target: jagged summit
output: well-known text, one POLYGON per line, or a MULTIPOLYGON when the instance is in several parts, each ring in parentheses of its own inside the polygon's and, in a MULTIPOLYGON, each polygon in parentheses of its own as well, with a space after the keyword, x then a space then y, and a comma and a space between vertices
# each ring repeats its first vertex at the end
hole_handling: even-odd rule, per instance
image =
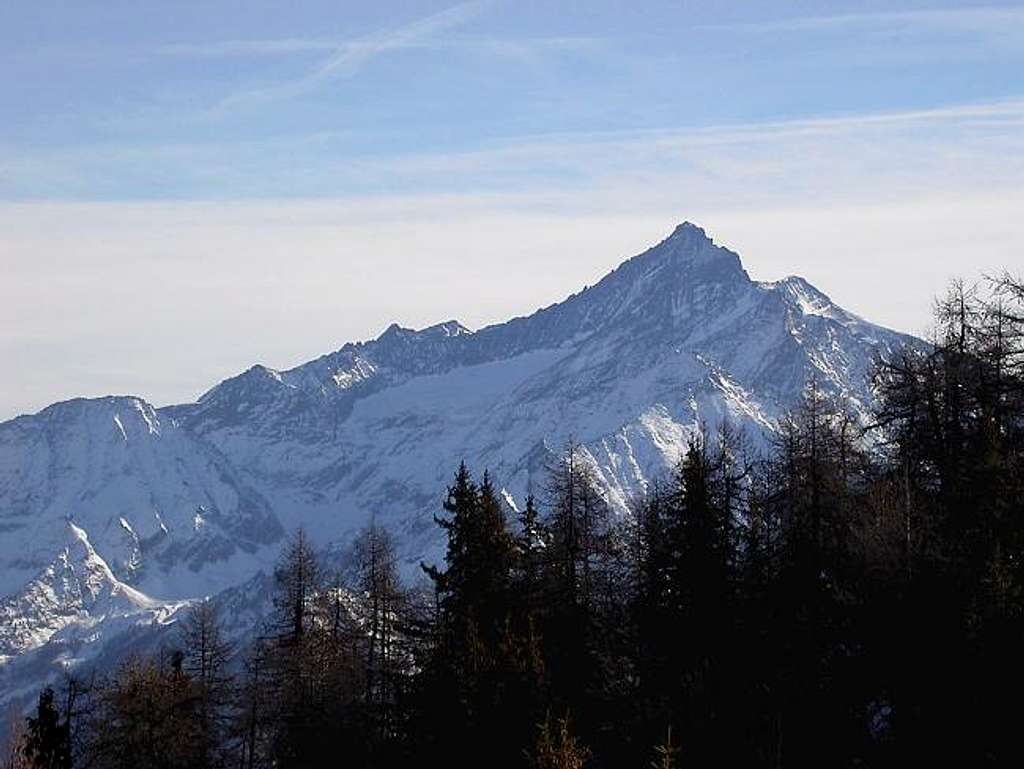
POLYGON ((397 323, 390 324, 374 341, 386 341, 391 339, 416 337, 427 338, 441 338, 454 337, 472 333, 472 331, 456 320, 444 321, 418 330, 404 327, 397 323))
POLYGON ((576 339, 606 330, 610 333, 665 337, 668 332, 712 319, 730 306, 741 302, 743 297, 757 288, 744 270, 736 253, 714 243, 703 229, 689 222, 684 222, 662 241, 643 252, 625 261, 591 288, 524 320, 526 324, 542 324, 541 315, 559 316, 558 326, 568 339, 576 339))
POLYGON ((472 331, 455 319, 443 322, 427 328, 426 332, 436 333, 442 336, 459 336, 472 333, 472 331))
MULTIPOLYGON (((599 314, 609 318, 616 315, 621 308, 610 307, 607 303, 626 298, 631 286, 639 293, 687 290, 700 283, 733 282, 750 283, 749 277, 742 267, 739 255, 725 247, 716 244, 703 228, 689 221, 684 221, 660 242, 643 252, 622 262, 617 268, 583 291, 527 317, 519 318, 514 322, 542 326, 541 317, 558 314, 564 317, 560 325, 569 337, 588 331, 588 320, 599 314), (600 306, 591 312, 578 313, 573 309, 581 305, 600 306), (569 318, 574 316, 583 324, 578 328, 569 318)), ((398 340, 413 344, 477 334, 454 319, 420 329, 406 328, 394 322, 371 342, 347 343, 337 352, 341 353, 359 350, 375 344, 392 344, 398 340)), ((497 324, 483 331, 488 332, 508 324, 497 324)))
POLYGON ((457 363, 476 362, 530 349, 558 347, 588 335, 606 325, 645 315, 644 322, 673 323, 700 286, 720 285, 742 291, 753 285, 735 252, 716 244, 700 226, 686 220, 658 244, 627 260, 584 291, 529 315, 474 332, 453 319, 417 330, 393 323, 371 341, 346 343, 335 352, 280 374, 282 384, 321 391, 325 379, 329 378, 346 391, 356 384, 363 385, 380 373, 381 366, 413 369, 418 373, 437 372, 457 363))
POLYGON ((661 242, 663 243, 671 241, 676 242, 713 242, 704 229, 695 223, 689 221, 685 221, 675 227, 670 235, 661 242))
POLYGON ((401 325, 396 322, 392 322, 376 339, 376 341, 384 340, 402 335, 406 335, 416 333, 414 329, 402 327, 401 325))
POLYGON ((725 247, 716 244, 704 229, 686 220, 674 229, 670 235, 651 248, 624 263, 620 269, 636 264, 641 269, 652 269, 675 268, 673 273, 661 277, 670 280, 688 280, 717 281, 734 279, 739 280, 750 280, 742 266, 739 255, 725 247))

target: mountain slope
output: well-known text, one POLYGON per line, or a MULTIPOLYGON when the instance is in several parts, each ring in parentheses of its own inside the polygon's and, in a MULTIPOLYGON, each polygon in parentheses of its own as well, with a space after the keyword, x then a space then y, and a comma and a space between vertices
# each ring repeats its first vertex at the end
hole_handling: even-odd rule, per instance
POLYGON ((144 637, 158 638, 165 633, 175 613, 185 603, 156 601, 116 578, 108 564, 97 554, 83 529, 69 522, 64 527, 65 545, 51 562, 19 592, 0 601, 0 703, 25 704, 34 697, 41 682, 67 667, 97 661, 105 656, 113 662, 118 648, 138 650, 144 637))
POLYGON ((126 614, 156 608, 159 604, 116 578, 107 564, 93 549, 85 532, 73 524, 67 523, 68 543, 52 562, 18 594, 0 603, 0 660, 18 655, 43 645, 58 632, 79 620, 98 621, 109 615, 126 614))
POLYGON ((593 286, 534 314, 472 332, 453 320, 419 331, 392 326, 372 342, 352 343, 288 372, 256 366, 212 388, 195 403, 157 409, 132 396, 70 401, 0 425, 0 594, 18 593, 54 560, 63 545, 66 518, 85 533, 116 579, 166 601, 182 600, 238 585, 272 563, 283 533, 301 523, 320 542, 344 541, 372 516, 395 530, 407 565, 438 554, 439 537, 431 517, 453 469, 462 458, 499 478, 513 506, 537 485, 545 461, 570 435, 582 442, 610 503, 619 508, 675 462, 693 429, 728 418, 762 441, 811 377, 861 411, 871 403, 866 377, 873 357, 916 340, 869 323, 844 310, 800 277, 765 283, 751 281, 735 252, 714 244, 699 227, 686 223, 653 248, 627 261, 593 286))

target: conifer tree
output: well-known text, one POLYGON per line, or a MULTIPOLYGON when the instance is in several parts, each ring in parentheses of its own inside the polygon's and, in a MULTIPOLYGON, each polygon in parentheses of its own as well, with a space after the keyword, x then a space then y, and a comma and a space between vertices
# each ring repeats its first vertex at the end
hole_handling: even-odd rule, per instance
POLYGON ((141 766, 165 769, 202 765, 203 757, 199 726, 194 710, 191 683, 181 667, 182 658, 179 653, 154 658, 136 657, 124 661, 114 674, 97 684, 95 709, 90 713, 89 763, 108 769, 126 769, 141 766))
POLYGON ((48 686, 40 694, 35 715, 27 718, 27 730, 24 738, 23 751, 28 767, 35 769, 71 769, 70 727, 65 718, 63 718, 55 702, 55 691, 48 686))
POLYGON ((520 751, 514 746, 522 734, 516 726, 533 714, 515 710, 523 702, 515 693, 523 675, 522 665, 534 660, 529 650, 531 638, 519 636, 524 623, 517 621, 513 587, 517 550, 491 478, 486 472, 480 486, 474 483, 464 463, 460 466, 443 506, 449 517, 436 519, 448 536, 445 570, 425 567, 435 586, 438 602, 438 619, 435 643, 427 673, 422 679, 430 690, 447 700, 446 721, 436 724, 438 742, 453 749, 458 737, 452 719, 471 730, 483 744, 512 745, 499 753, 503 762, 520 751))
POLYGON ((274 613, 271 619, 267 663, 268 683, 275 708, 271 746, 274 761, 281 767, 304 767, 319 762, 327 750, 328 672, 322 663, 325 637, 323 621, 316 610, 324 589, 323 572, 318 556, 304 531, 299 529, 287 545, 275 572, 276 590, 274 598, 274 613))
POLYGON ((236 689, 236 718, 233 730, 233 741, 237 743, 240 769, 256 769, 271 765, 272 759, 268 742, 272 731, 271 721, 274 715, 269 711, 271 691, 269 687, 267 664, 268 644, 264 639, 256 639, 246 654, 240 685, 236 689))
POLYGON ((527 497, 523 511, 519 515, 520 530, 516 539, 520 592, 525 600, 531 603, 536 602, 539 598, 542 561, 547 544, 543 522, 534 497, 531 493, 527 497))
POLYGON ((358 571, 356 581, 357 594, 360 600, 357 610, 364 642, 361 648, 363 699, 370 735, 374 744, 382 744, 395 739, 398 719, 397 707, 406 687, 403 661, 407 655, 402 638, 408 598, 400 583, 394 543, 389 533, 378 525, 371 525, 361 533, 357 540, 354 552, 358 571))
POLYGON ((199 732, 197 746, 202 757, 197 769, 222 765, 225 759, 222 752, 225 743, 230 704, 233 696, 232 680, 227 667, 233 648, 225 639, 216 604, 207 599, 192 606, 182 622, 181 639, 184 652, 183 669, 189 678, 194 692, 193 698, 199 732))
MULTIPOLYGON (((653 696, 672 720, 678 719, 688 724, 688 739, 698 754, 714 741, 713 732, 722 723, 723 683, 730 664, 729 655, 736 604, 735 597, 733 508, 736 503, 728 495, 737 492, 725 488, 732 480, 730 468, 715 464, 703 433, 697 433, 691 439, 670 483, 663 491, 663 497, 652 504, 648 515, 656 517, 662 544, 647 556, 656 559, 648 570, 659 575, 655 602, 658 608, 644 632, 649 636, 647 643, 656 666, 646 687, 648 696, 653 696)), ((720 463, 724 449, 717 453, 720 463)))
POLYGON ((561 456, 554 458, 548 468, 543 589, 545 607, 540 624, 553 706, 576 713, 585 740, 592 741, 610 732, 609 721, 623 719, 618 691, 631 674, 619 664, 629 655, 623 624, 629 613, 622 598, 628 589, 618 573, 621 557, 628 545, 617 546, 608 506, 600 494, 585 448, 571 441, 561 456))
POLYGON ((991 756, 1011 756, 1014 744, 1006 741, 1005 714, 994 704, 1024 684, 1024 675, 1010 639, 1021 637, 1022 531, 1020 525, 1024 428, 1020 366, 1023 353, 1020 294, 1014 292, 1014 282, 1006 277, 994 283, 994 294, 985 296, 979 287, 955 283, 936 307, 936 330, 930 349, 911 349, 878 362, 872 381, 879 395, 873 428, 892 469, 887 482, 901 490, 899 497, 906 528, 905 600, 890 611, 901 630, 900 658, 890 664, 898 699, 895 727, 901 744, 946 760, 971 761, 966 743, 986 743, 991 756), (954 753, 947 741, 931 739, 934 734, 963 736, 954 753), (976 702, 966 713, 958 706, 965 701, 976 702), (985 696, 979 696, 979 681, 987 681, 985 696), (933 674, 938 667, 947 671, 941 678, 933 674), (943 662, 958 659, 952 669, 943 662))

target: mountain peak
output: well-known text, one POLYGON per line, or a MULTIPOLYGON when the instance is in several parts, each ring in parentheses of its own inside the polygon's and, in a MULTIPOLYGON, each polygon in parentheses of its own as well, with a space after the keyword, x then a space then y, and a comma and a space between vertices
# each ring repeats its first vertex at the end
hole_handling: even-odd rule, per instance
POLYGON ((418 330, 404 327, 395 322, 391 324, 376 338, 376 342, 385 342, 396 339, 441 339, 471 334, 471 331, 456 320, 450 320, 418 330))
POLYGON ((414 333, 413 329, 405 328, 396 322, 392 322, 376 339, 376 341, 384 340, 406 334, 414 333))
POLYGON ((679 238, 690 238, 701 239, 711 241, 702 227, 687 220, 677 225, 667 240, 679 238))
POLYGON ((744 270, 738 255, 729 249, 716 244, 703 228, 689 221, 685 221, 674 228, 671 234, 654 246, 624 263, 627 273, 636 278, 648 278, 656 271, 660 273, 659 281, 682 281, 688 284, 701 283, 714 283, 749 282, 749 277, 744 270))
POLYGON ((729 255, 738 262, 738 257, 735 253, 715 244, 713 240, 703 228, 689 221, 685 221, 674 228, 671 234, 649 251, 664 252, 677 257, 684 256, 694 257, 702 255, 715 256, 729 255))
POLYGON ((453 319, 424 329, 424 332, 430 332, 439 336, 449 337, 452 336, 459 336, 472 333, 472 331, 458 321, 453 319))

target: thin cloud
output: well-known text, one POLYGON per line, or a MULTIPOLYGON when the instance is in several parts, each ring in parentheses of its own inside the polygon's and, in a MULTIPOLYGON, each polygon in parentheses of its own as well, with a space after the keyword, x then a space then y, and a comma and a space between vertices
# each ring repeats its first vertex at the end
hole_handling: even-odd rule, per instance
POLYGON ((938 9, 907 11, 855 13, 797 17, 759 21, 701 25, 700 29, 726 31, 783 32, 820 31, 853 27, 868 27, 886 26, 890 28, 894 24, 948 28, 960 31, 989 31, 1003 35, 1011 27, 1024 28, 1024 8, 980 7, 978 8, 938 9))
MULTIPOLYGON (((994 102, 905 111, 890 111, 790 120, 723 124, 685 129, 664 129, 542 134, 516 137, 481 148, 449 153, 413 153, 354 161, 367 164, 363 169, 379 173, 386 168, 411 175, 422 174, 430 179, 443 172, 473 172, 481 174, 545 167, 560 171, 571 165, 574 177, 581 173, 592 179, 602 168, 626 166, 630 164, 660 166, 672 163, 673 151, 720 148, 727 153, 740 146, 753 148, 807 141, 816 137, 834 144, 846 136, 853 137, 879 134, 865 132, 885 132, 890 141, 898 140, 902 131, 923 131, 937 143, 954 146, 958 140, 976 139, 984 150, 986 145, 998 156, 998 147, 988 144, 993 136, 1002 136, 1019 144, 1024 116, 1024 99, 994 102), (934 133, 943 129, 953 134, 934 133)), ((872 152, 894 155, 879 144, 872 152)), ((837 160, 847 153, 838 151, 837 160)), ((767 158, 775 154, 767 150, 767 158)))
POLYGON ((349 153, 345 135, 321 132, 245 142, 184 143, 130 148, 112 145, 32 153, 0 146, 0 168, 5 178, 0 198, 116 198, 130 196, 132 187, 162 190, 163 196, 211 199, 380 195, 507 194, 555 203, 558 198, 603 204, 605 196, 617 206, 646 206, 669 194, 763 205, 766 199, 898 198, 940 188, 961 190, 1019 186, 1024 176, 1024 99, 923 110, 869 113, 811 119, 722 124, 684 129, 524 135, 455 152, 349 153), (287 156, 287 164, 267 161, 287 156))
POLYGON ((481 0, 460 4, 430 15, 409 24, 359 39, 338 44, 329 56, 300 78, 236 92, 220 102, 217 110, 226 110, 245 104, 291 98, 310 92, 330 80, 352 76, 371 60, 385 53, 401 49, 468 22, 491 4, 488 0, 481 0))
POLYGON ((174 43, 161 46, 156 49, 156 53, 163 55, 204 58, 243 56, 283 55, 324 51, 335 51, 345 43, 334 40, 302 38, 285 38, 283 39, 231 40, 211 41, 196 43, 174 43))
MULTIPOLYGON (((359 41, 350 41, 320 38, 283 38, 246 40, 236 39, 192 43, 186 42, 163 45, 154 50, 158 55, 193 58, 214 58, 282 56, 330 51, 335 53, 350 46, 357 45, 359 41)), ((388 50, 405 49, 424 49, 429 50, 458 49, 511 56, 521 56, 544 51, 582 52, 595 49, 605 41, 601 38, 586 36, 558 36, 519 38, 468 37, 445 39, 415 39, 402 42, 392 41, 388 50)))

